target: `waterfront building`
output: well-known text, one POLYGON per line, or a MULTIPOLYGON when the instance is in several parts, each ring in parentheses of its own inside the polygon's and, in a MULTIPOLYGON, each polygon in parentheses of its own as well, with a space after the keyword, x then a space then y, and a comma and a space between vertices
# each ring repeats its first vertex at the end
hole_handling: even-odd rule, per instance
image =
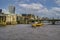
POLYGON ((16 15, 14 14, 0 14, 0 24, 4 22, 4 23, 9 24, 17 24, 16 17, 16 15))
POLYGON ((27 19, 34 19, 36 17, 32 14, 22 14, 23 17, 27 19))
POLYGON ((31 20, 34 20, 35 16, 32 14, 22 14, 22 16, 24 19, 24 23, 27 23, 25 24, 30 23, 31 23, 31 20))
POLYGON ((20 24, 24 23, 24 17, 23 19, 22 15, 18 14, 16 16, 17 23, 20 24))
POLYGON ((6 23, 9 24, 17 24, 16 15, 14 14, 6 14, 6 23))

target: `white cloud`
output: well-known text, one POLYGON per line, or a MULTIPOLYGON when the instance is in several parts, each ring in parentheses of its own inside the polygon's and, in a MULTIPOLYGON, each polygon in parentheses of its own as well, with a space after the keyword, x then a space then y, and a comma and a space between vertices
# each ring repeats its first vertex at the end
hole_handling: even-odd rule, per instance
POLYGON ((19 4, 20 7, 32 9, 42 9, 43 7, 43 5, 41 4, 31 3, 33 4, 19 4))
POLYGON ((47 13, 48 11, 48 9, 46 8, 44 8, 40 10, 37 12, 47 13))
POLYGON ((52 10, 58 12, 60 12, 60 7, 53 7, 52 10))
POLYGON ((56 3, 59 7, 60 5, 60 0, 55 0, 56 3))
MULTIPOLYGON (((21 10, 24 11, 25 13, 32 13, 36 15, 40 15, 42 12, 44 15, 47 15, 48 14, 48 9, 44 7, 42 4, 38 4, 38 3, 32 3, 32 4, 19 4, 20 7, 22 7, 22 9, 20 9, 20 12, 21 10), (22 9, 23 9, 23 10, 22 9), (24 10, 25 10, 25 11, 24 10)), ((42 15, 41 15, 42 16, 42 15)))
POLYGON ((30 2, 32 0, 12 0, 16 3, 23 3, 30 2))
POLYGON ((40 4, 36 3, 31 3, 33 4, 19 4, 19 6, 23 8, 20 9, 20 12, 31 13, 35 14, 36 15, 49 17, 58 17, 60 14, 60 8, 58 7, 53 7, 50 9, 48 9, 41 4, 39 3, 40 4))
POLYGON ((6 9, 2 9, 2 12, 6 14, 10 14, 9 13, 6 9))
POLYGON ((56 7, 52 7, 49 11, 49 15, 50 15, 54 17, 58 17, 59 16, 60 18, 60 8, 56 7))

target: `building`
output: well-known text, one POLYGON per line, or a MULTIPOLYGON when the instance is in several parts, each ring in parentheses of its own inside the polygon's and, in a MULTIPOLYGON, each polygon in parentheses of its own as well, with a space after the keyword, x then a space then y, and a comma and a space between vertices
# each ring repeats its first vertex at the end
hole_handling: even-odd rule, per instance
POLYGON ((16 18, 18 24, 23 24, 24 22, 24 17, 23 19, 22 15, 18 14, 17 13, 16 18))
POLYGON ((0 13, 2 13, 2 9, 0 9, 0 13))
POLYGON ((10 5, 8 8, 9 9, 9 13, 15 13, 15 6, 10 5))
POLYGON ((16 15, 14 14, 0 14, 0 25, 1 23, 10 24, 17 24, 16 17, 16 15))
POLYGON ((24 23, 30 23, 32 22, 30 21, 35 19, 35 16, 32 14, 22 14, 22 16, 24 19, 24 23))
POLYGON ((22 14, 23 17, 27 19, 34 19, 36 17, 32 14, 22 14))
POLYGON ((6 14, 6 23, 9 24, 17 24, 16 15, 14 14, 6 14))

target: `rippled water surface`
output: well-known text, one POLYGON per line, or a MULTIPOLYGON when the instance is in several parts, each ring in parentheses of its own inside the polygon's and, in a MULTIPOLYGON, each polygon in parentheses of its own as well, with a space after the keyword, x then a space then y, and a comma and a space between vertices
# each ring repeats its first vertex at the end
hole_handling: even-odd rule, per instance
POLYGON ((60 25, 47 25, 47 24, 42 26, 42 27, 33 28, 32 29, 31 24, 20 24, 16 25, 9 25, 5 27, 0 27, 0 40, 60 40, 60 25))

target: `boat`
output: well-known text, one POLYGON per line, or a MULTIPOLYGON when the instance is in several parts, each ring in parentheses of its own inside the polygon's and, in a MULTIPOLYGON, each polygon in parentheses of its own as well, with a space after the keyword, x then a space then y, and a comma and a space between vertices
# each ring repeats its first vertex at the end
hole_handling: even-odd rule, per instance
POLYGON ((40 27, 44 25, 43 23, 36 22, 32 24, 32 27, 40 27))

